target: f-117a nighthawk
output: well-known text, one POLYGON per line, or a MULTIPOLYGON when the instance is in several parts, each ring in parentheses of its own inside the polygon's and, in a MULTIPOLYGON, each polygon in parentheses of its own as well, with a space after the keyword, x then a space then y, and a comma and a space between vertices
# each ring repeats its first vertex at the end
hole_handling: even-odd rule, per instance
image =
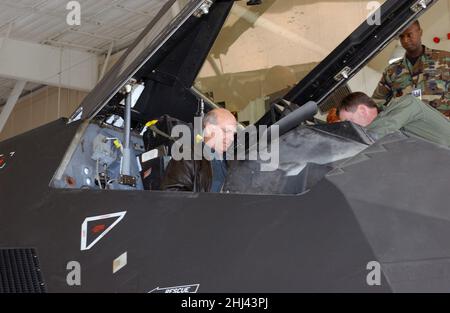
MULTIPOLYGON (((375 141, 359 126, 346 122, 331 124, 316 123, 313 116, 323 104, 403 30, 437 1, 386 0, 381 8, 381 23, 363 23, 292 88, 268 104, 267 111, 255 124, 279 127, 280 166, 276 171, 260 172, 261 161, 238 161, 231 167, 223 193, 166 192, 158 190, 158 180, 170 155, 166 135, 174 123, 191 123, 201 108, 205 113, 218 105, 193 85, 234 5, 245 8, 246 2, 226 0, 168 0, 148 26, 81 104, 70 119, 61 119, 0 143, 0 292, 158 292, 262 292, 345 291, 378 292, 449 291, 450 285, 450 218, 448 185, 450 157, 449 150, 404 132, 397 132, 375 141), (368 276, 380 264, 380 284, 369 284, 368 276), (78 267, 81 277, 81 286, 71 280, 70 273, 78 267), (152 163, 150 176, 143 175, 145 161, 152 163), (132 107, 132 93, 139 88, 140 95, 132 107), (147 123, 154 120, 160 121, 155 126, 147 123)), ((263 1, 261 10, 272 5, 276 1, 263 1)))

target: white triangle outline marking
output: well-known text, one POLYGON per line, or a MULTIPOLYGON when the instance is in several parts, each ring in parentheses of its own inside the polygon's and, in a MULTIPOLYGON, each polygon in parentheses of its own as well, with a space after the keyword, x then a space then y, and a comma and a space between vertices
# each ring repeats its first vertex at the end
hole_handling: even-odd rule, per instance
POLYGON ((115 213, 98 216, 90 217, 86 218, 83 222, 81 228, 81 251, 88 250, 91 248, 103 237, 116 225, 122 220, 126 213, 126 211, 122 211, 122 212, 115 213), (87 242, 87 226, 88 222, 105 219, 112 218, 114 217, 118 217, 118 219, 111 224, 107 229, 88 246, 86 246, 87 242))

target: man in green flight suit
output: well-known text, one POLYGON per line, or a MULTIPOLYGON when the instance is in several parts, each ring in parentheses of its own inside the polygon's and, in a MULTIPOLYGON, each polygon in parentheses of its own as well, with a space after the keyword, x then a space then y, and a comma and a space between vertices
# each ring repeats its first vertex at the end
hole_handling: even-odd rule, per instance
POLYGON ((338 112, 339 118, 343 121, 350 121, 365 128, 374 139, 379 139, 388 134, 399 130, 403 130, 429 141, 445 146, 450 148, 450 121, 435 109, 421 101, 415 97, 408 95, 394 100, 379 114, 379 108, 373 99, 361 92, 355 92, 344 98, 338 108, 338 112))
POLYGON ((400 35, 400 41, 406 52, 405 56, 400 60, 388 66, 374 92, 372 97, 378 104, 383 105, 387 103, 392 99, 398 98, 408 94, 411 94, 439 111, 450 118, 450 96, 449 92, 450 76, 450 52, 430 49, 422 45, 422 39, 423 31, 418 20, 417 20, 400 35))

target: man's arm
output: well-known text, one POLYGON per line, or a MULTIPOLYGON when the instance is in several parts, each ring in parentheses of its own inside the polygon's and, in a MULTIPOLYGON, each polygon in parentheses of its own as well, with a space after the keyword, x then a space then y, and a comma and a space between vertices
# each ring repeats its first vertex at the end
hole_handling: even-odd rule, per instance
POLYGON ((421 118, 423 114, 422 107, 424 104, 419 100, 411 95, 407 95, 397 100, 392 101, 388 108, 383 112, 366 128, 369 133, 375 135, 375 137, 380 138, 388 134, 399 130, 409 123, 413 121, 421 118))
POLYGON ((373 93, 372 97, 379 107, 382 108, 392 97, 392 87, 388 77, 388 69, 386 69, 381 78, 376 88, 373 93))
POLYGON ((438 62, 440 63, 441 76, 442 80, 439 81, 439 85, 443 87, 443 96, 441 100, 437 100, 436 108, 448 118, 450 118, 450 52, 446 51, 441 51, 443 61, 438 62))
POLYGON ((189 166, 191 165, 186 162, 195 162, 191 161, 181 160, 179 161, 171 160, 168 165, 163 179, 161 185, 161 190, 176 191, 193 191, 194 189, 193 182, 194 184, 194 175, 193 166, 189 166))

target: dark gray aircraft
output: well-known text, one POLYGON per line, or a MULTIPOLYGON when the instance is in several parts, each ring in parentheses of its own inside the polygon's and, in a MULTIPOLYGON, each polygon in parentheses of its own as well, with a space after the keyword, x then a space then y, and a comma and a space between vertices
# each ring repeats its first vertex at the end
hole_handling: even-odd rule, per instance
POLYGON ((404 29, 437 1, 429 0, 388 0, 381 6, 380 23, 363 23, 304 78, 284 95, 270 104, 267 113, 255 125, 279 125, 280 166, 274 171, 261 171, 263 160, 237 161, 231 166, 223 194, 157 191, 172 142, 166 136, 174 124, 191 124, 195 116, 214 108, 215 104, 192 86, 235 2, 230 0, 168 0, 135 42, 86 98, 70 119, 61 119, 0 143, 0 292, 333 292, 337 291, 380 292, 450 291, 450 217, 449 202, 450 153, 447 149, 404 132, 397 132, 375 141, 361 128, 350 123, 323 124, 311 122, 318 108, 404 29), (145 88, 132 108, 132 92, 140 86, 145 88), (158 119, 156 126, 146 123, 158 119))

